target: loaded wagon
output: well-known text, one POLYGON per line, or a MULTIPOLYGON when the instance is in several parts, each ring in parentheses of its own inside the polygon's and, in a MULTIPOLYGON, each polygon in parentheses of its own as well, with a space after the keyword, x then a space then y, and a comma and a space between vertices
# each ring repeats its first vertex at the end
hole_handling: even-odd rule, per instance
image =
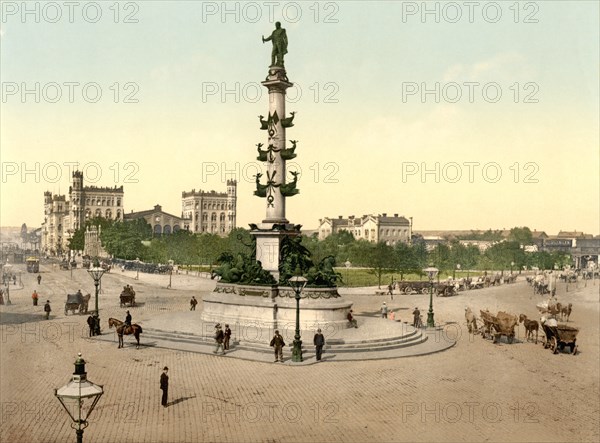
POLYGON ((568 347, 573 355, 577 355, 578 349, 576 343, 576 338, 580 329, 562 324, 558 324, 557 326, 548 326, 545 322, 542 326, 546 336, 544 348, 550 348, 554 355, 560 351, 563 351, 565 347, 568 347))
POLYGON ((481 317, 483 324, 481 331, 483 337, 493 339, 493 343, 497 343, 502 335, 506 336, 509 344, 513 343, 515 334, 514 329, 518 322, 517 316, 500 311, 496 316, 492 315, 489 311, 480 311, 481 317))

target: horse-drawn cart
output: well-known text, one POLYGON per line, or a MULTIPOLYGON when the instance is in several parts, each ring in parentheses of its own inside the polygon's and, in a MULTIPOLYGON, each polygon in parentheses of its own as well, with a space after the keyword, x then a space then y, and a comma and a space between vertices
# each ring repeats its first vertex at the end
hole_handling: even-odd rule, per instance
POLYGON ((398 287, 400 291, 406 294, 411 294, 414 292, 425 294, 428 294, 429 288, 429 281, 402 281, 398 283, 398 287))
POLYGON ((68 315, 68 311, 72 311, 70 312, 74 315, 76 310, 80 314, 87 314, 88 310, 88 305, 91 295, 87 293, 84 297, 81 292, 78 292, 74 294, 67 294, 67 300, 65 304, 65 315, 68 315))
POLYGON ((451 284, 441 283, 435 286, 436 296, 451 296, 456 294, 456 288, 454 284, 451 284))
POLYGON ((542 327, 546 335, 546 340, 543 348, 550 348, 554 355, 561 351, 566 347, 569 347, 572 354, 576 355, 578 351, 576 343, 576 338, 579 331, 577 328, 561 324, 556 325, 558 326, 549 326, 544 323, 542 327))
POLYGON ((518 322, 518 318, 514 315, 506 313, 501 311, 495 316, 488 311, 480 311, 482 322, 483 320, 483 325, 481 329, 481 333, 484 338, 489 338, 493 339, 493 343, 495 343, 500 339, 502 335, 506 336, 509 344, 513 343, 515 334, 514 329, 518 322))
POLYGON ((127 285, 123 290, 120 295, 120 307, 124 307, 125 305, 129 304, 130 307, 135 307, 135 292, 131 286, 127 285))

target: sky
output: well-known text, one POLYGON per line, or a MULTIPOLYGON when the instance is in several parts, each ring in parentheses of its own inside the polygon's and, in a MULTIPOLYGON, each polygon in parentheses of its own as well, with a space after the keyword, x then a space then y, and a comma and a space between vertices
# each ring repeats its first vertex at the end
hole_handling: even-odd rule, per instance
POLYGON ((266 200, 253 196, 255 173, 265 168, 256 158, 256 143, 267 143, 257 115, 268 115, 268 91, 261 85, 270 65, 271 43, 262 43, 261 36, 269 36, 278 20, 287 31, 289 44, 284 66, 294 87, 288 90, 287 111, 296 111, 294 127, 287 130, 287 140, 298 140, 297 158, 287 166, 300 172, 298 195, 287 199, 287 219, 308 229, 317 229, 319 218, 384 213, 413 217, 414 230, 497 229, 525 226, 552 234, 565 229, 598 234, 600 230, 599 75, 599 5, 598 1, 402 2, 203 2, 197 1, 1 2, 0 69, 2 92, 0 107, 0 226, 39 226, 43 221, 43 191, 67 193, 72 169, 84 170, 87 185, 125 187, 125 212, 150 209, 159 203, 169 213, 181 215, 181 191, 196 190, 225 192, 227 179, 238 179, 237 223, 241 228, 265 218, 266 200))

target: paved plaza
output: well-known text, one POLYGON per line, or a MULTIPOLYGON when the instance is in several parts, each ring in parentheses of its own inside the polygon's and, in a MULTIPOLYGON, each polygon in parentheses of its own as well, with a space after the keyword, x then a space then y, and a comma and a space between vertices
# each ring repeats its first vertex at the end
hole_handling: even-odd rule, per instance
MULTIPOLYGON (((216 282, 194 275, 172 275, 172 289, 167 289, 169 275, 147 275, 115 270, 103 276, 100 303, 103 337, 88 338, 87 315, 64 315, 66 293, 93 293, 93 281, 85 270, 64 271, 42 265, 42 284, 38 286, 33 274, 23 273, 23 288, 11 290, 12 306, 0 306, 0 442, 59 442, 76 441, 67 416, 53 392, 69 380, 78 351, 83 354, 89 379, 105 388, 82 439, 86 442, 245 442, 482 441, 599 441, 599 364, 599 281, 560 284, 556 293, 560 303, 574 303, 569 324, 579 328, 579 355, 553 354, 541 345, 525 342, 523 325, 519 325, 516 343, 507 344, 504 337, 498 345, 467 333, 464 318, 465 305, 478 314, 480 309, 502 310, 538 319, 536 305, 541 299, 521 277, 516 284, 458 293, 457 297, 434 298, 435 318, 441 332, 430 340, 456 340, 454 347, 427 355, 365 360, 370 352, 357 352, 353 360, 324 355, 324 361, 315 364, 311 336, 304 336, 307 365, 295 366, 289 363, 290 348, 284 349, 285 364, 273 363, 271 354, 255 350, 235 350, 224 356, 212 354, 210 325, 201 325, 202 296, 212 290, 216 282), (109 316, 124 320, 126 309, 144 329, 139 350, 131 336, 125 337, 125 348, 118 349, 115 333, 106 325, 109 316), (164 366, 170 367, 169 407, 160 406, 159 378, 164 366), (125 284, 134 285, 138 307, 119 308, 119 292, 125 284), (197 332, 198 343, 160 337, 168 331, 197 332), (44 320, 43 303, 50 299, 53 309, 50 320, 44 320), (40 293, 40 306, 33 307, 30 296, 34 288, 40 293), (195 312, 189 312, 189 300, 193 294, 200 302, 195 312)), ((428 295, 375 295, 376 288, 340 289, 341 295, 351 301, 363 334, 384 334, 404 325, 378 317, 383 300, 395 312, 396 320, 411 322, 413 307, 418 306, 426 319, 428 295)))

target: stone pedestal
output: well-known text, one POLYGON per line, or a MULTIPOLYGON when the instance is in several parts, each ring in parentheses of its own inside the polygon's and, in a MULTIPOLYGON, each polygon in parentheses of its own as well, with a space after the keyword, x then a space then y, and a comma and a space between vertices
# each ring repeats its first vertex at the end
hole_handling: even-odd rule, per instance
MULTIPOLYGON (((215 291, 203 297, 203 310, 201 315, 202 321, 226 324, 239 324, 245 327, 263 328, 286 331, 293 337, 295 326, 296 305, 293 291, 290 287, 276 286, 254 286, 218 283, 215 291)), ((319 328, 331 332, 348 327, 347 314, 353 304, 341 298, 338 293, 336 288, 304 288, 300 302, 300 330, 306 332, 313 332, 319 328)))
POLYGON ((285 236, 289 236, 293 237, 301 235, 299 230, 295 230, 293 226, 287 223, 276 224, 268 223, 263 223, 257 226, 252 225, 253 229, 249 233, 256 238, 256 260, 261 262, 263 268, 271 273, 277 281, 279 278, 279 264, 281 259, 280 254, 282 241, 285 236))

